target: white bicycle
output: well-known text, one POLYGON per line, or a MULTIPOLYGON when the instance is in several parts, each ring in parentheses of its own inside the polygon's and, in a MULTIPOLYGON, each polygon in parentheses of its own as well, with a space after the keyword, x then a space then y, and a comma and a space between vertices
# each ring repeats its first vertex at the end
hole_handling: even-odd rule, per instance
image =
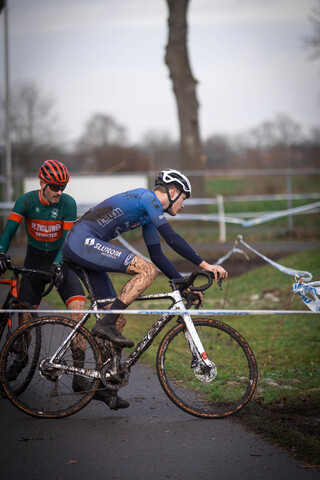
MULTIPOLYGON (((253 396, 257 384, 258 374, 257 364, 251 347, 238 331, 223 322, 210 318, 193 318, 184 312, 192 305, 196 291, 206 291, 213 283, 213 275, 201 270, 181 279, 170 281, 172 292, 139 296, 138 301, 168 299, 172 313, 163 315, 154 324, 125 360, 121 360, 121 349, 107 341, 101 345, 85 326, 91 314, 86 312, 79 323, 57 316, 42 317, 18 328, 5 344, 0 360, 0 378, 7 396, 14 405, 28 415, 45 418, 61 418, 75 413, 88 404, 98 388, 106 388, 114 394, 110 407, 114 406, 118 390, 128 383, 130 370, 164 327, 170 322, 175 322, 161 340, 156 357, 156 364, 158 379, 166 394, 175 405, 189 414, 206 419, 224 418, 237 412, 245 406, 253 396), (26 345, 26 356, 20 363, 16 375, 12 375, 12 366, 16 360, 16 346, 22 342, 26 345), (19 384, 23 382, 25 372, 30 371, 29 364, 35 359, 37 364, 32 367, 33 375, 26 390, 19 394, 19 384), (84 348, 77 358, 73 347, 75 338, 84 348), (195 279, 205 277, 206 285, 194 286, 195 279), (35 357, 32 352, 39 346, 40 337, 40 351, 35 357), (85 388, 75 388, 81 381, 85 388), (190 289, 186 299, 182 293, 190 289)), ((95 300, 85 269, 81 269, 89 292, 90 310, 97 310, 105 300, 95 300)), ((95 316, 98 320, 101 316, 96 312, 95 316)))

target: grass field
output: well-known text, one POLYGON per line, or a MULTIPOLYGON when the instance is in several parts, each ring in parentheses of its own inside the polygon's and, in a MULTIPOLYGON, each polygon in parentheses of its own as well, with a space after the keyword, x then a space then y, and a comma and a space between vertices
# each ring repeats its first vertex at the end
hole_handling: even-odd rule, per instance
MULTIPOLYGON (((287 194, 286 176, 266 176, 230 178, 219 177, 214 179, 210 178, 206 179, 205 186, 205 196, 209 198, 220 194, 224 196, 226 201, 228 196, 240 195, 287 194)), ((225 201, 224 208, 226 215, 239 214, 244 214, 250 212, 255 212, 257 216, 264 213, 289 209, 287 200, 268 200, 266 201, 257 201, 231 202, 225 201)), ((291 190, 293 194, 304 193, 319 193, 319 175, 313 176, 293 176, 292 181, 291 190)), ((310 230, 309 234, 315 233, 315 227, 320 224, 320 214, 311 213, 307 215, 294 215, 293 222, 296 231, 300 229, 307 228, 310 230)), ((270 221, 266 224, 272 228, 276 227, 286 229, 288 222, 287 217, 270 221)), ((290 208, 303 206, 320 200, 318 198, 313 200, 293 200, 290 208)), ((218 210, 216 205, 208 207, 208 213, 218 214, 218 210)), ((228 225, 228 230, 234 231, 233 225, 228 225)), ((263 227, 259 233, 264 234, 263 227)))
MULTIPOLYGON (((229 323, 245 337, 255 353, 260 373, 260 382, 254 398, 234 419, 248 426, 251 430, 262 434, 269 440, 287 448, 295 455, 312 465, 320 465, 320 440, 319 433, 320 411, 320 336, 319 315, 301 315, 282 316, 278 315, 246 316, 224 316, 223 321, 229 323)), ((204 308, 282 310, 287 307, 294 278, 286 275, 268 265, 245 272, 239 276, 234 276, 230 266, 230 278, 224 285, 222 293, 218 288, 211 288, 205 295, 204 308)), ((306 249, 308 240, 318 240, 320 232, 320 214, 293 216, 294 232, 288 232, 286 218, 269 222, 256 228, 246 229, 227 224, 227 241, 234 241, 236 234, 243 234, 246 242, 266 240, 281 241, 283 247, 280 251, 286 251, 286 241, 306 240, 306 249)), ((205 197, 214 197, 219 193, 223 195, 244 195, 268 193, 286 193, 285 177, 260 177, 207 179, 205 197)), ((214 251, 212 247, 219 237, 218 223, 198 222, 175 222, 173 226, 188 242, 206 247, 208 252, 214 251)), ((320 251, 314 249, 284 257, 277 262, 289 267, 309 271, 313 274, 313 280, 320 280, 320 251)), ((125 335, 137 343, 156 320, 157 316, 138 316, 128 314, 125 335)), ((226 213, 274 211, 287 207, 285 202, 256 202, 225 204, 226 213)), ((292 193, 319 192, 319 177, 292 177, 292 193)), ((160 274, 147 293, 168 291, 168 280, 160 274)), ((155 368, 155 355, 160 339, 156 339, 153 346, 143 355, 142 361, 155 368)), ((140 249, 141 230, 128 232, 126 239, 140 249)), ((293 296, 289 309, 294 310, 308 310, 298 296, 293 296)), ((56 292, 52 292, 46 300, 57 308, 64 308, 56 292)), ((128 276, 117 274, 111 276, 118 292, 128 276)), ((140 302, 135 308, 165 308, 169 305, 162 302, 155 304, 140 302)), ((231 265, 245 262, 243 256, 234 255, 231 265)), ((178 256, 168 248, 167 256, 175 262, 178 256)), ((294 207, 306 201, 293 202, 294 207)), ((216 213, 215 207, 210 207, 210 212, 216 213)))
MULTIPOLYGON (((270 440, 289 449, 296 455, 312 465, 320 465, 320 440, 318 432, 318 425, 320 418, 320 334, 319 315, 288 315, 283 318, 279 315, 251 316, 223 316, 223 321, 230 324, 244 336, 251 346, 256 356, 260 373, 260 383, 253 401, 234 418, 247 425, 251 429, 264 435, 270 440), (268 353, 269 355, 262 377, 261 376, 268 353)), ((222 292, 215 286, 206 292, 204 308, 252 309, 283 310, 287 308, 294 278, 283 273, 267 264, 233 279, 230 271, 230 280, 224 283, 222 292)), ((313 281, 320 280, 320 253, 318 248, 289 256, 278 261, 287 267, 310 271, 313 275, 313 281)), ((128 314, 125 335, 137 343, 156 320, 157 316, 138 316, 128 314)), ((168 281, 160 274, 147 293, 168 291, 168 281)), ((159 339, 156 339, 153 345, 142 357, 142 361, 155 368, 155 357, 159 339)), ((168 307, 165 303, 140 302, 131 307, 144 309, 168 307)), ((289 306, 291 310, 308 310, 297 295, 293 295, 289 306)), ((111 275, 118 292, 127 277, 123 275, 111 275)), ((47 300, 61 308, 61 303, 56 294, 52 293, 47 300)), ((236 256, 234 261, 243 261, 236 256)))

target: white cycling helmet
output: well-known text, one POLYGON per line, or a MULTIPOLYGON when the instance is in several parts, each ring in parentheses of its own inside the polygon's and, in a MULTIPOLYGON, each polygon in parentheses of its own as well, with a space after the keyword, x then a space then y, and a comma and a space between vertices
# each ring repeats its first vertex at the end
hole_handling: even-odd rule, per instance
POLYGON ((155 185, 163 185, 173 183, 179 188, 179 190, 186 194, 186 198, 189 198, 191 195, 191 184, 187 177, 179 171, 172 169, 165 169, 159 173, 155 181, 155 185))
POLYGON ((188 199, 191 195, 191 184, 187 177, 180 172, 176 170, 172 169, 166 169, 161 171, 156 178, 155 182, 155 186, 161 185, 165 188, 169 201, 169 205, 165 211, 169 213, 172 206, 184 192, 188 199), (170 197, 168 186, 170 184, 174 184, 178 188, 180 192, 173 201, 170 197))

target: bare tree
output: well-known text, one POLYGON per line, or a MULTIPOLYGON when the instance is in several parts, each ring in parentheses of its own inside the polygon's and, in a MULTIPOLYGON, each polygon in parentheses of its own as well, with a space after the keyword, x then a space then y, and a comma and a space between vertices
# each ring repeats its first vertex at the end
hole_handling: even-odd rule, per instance
POLYGON ((307 47, 311 53, 313 59, 320 58, 320 0, 317 0, 317 4, 313 7, 312 11, 312 15, 310 17, 310 21, 312 25, 313 33, 307 37, 306 36, 305 42, 307 47))
MULTIPOLYGON (((200 139, 198 116, 198 103, 196 93, 196 88, 197 82, 193 76, 190 65, 187 44, 187 12, 189 0, 167 0, 169 11, 169 17, 168 21, 169 31, 169 36, 166 51, 165 61, 169 69, 177 104, 180 129, 180 142, 181 146, 180 159, 181 167, 185 171, 200 170, 204 168, 206 163, 206 159, 200 139)), ((203 195, 203 177, 197 177, 192 181, 194 188, 194 196, 198 196, 203 195)))
POLYGON ((257 127, 251 130, 251 136, 254 147, 260 150, 265 150, 279 146, 289 148, 295 144, 299 143, 302 139, 301 126, 289 117, 287 114, 282 113, 277 115, 273 121, 266 121, 257 127))
POLYGON ((85 127, 85 131, 77 143, 77 150, 78 158, 81 158, 81 165, 83 170, 89 170, 99 172, 131 171, 140 171, 149 170, 149 158, 136 148, 127 146, 126 132, 124 127, 119 124, 109 115, 100 113, 96 113, 90 118, 85 127))
POLYGON ((174 141, 168 133, 155 131, 150 131, 145 134, 141 143, 141 147, 147 152, 150 158, 150 162, 151 170, 156 171, 163 169, 168 167, 178 169, 179 167, 179 147, 178 142, 174 141))
POLYGON ((57 116, 54 109, 54 100, 51 96, 44 94, 41 90, 34 82, 28 81, 24 81, 13 86, 11 97, 11 136, 13 147, 13 153, 15 168, 19 168, 23 172, 31 172, 43 160, 43 156, 60 141, 62 136, 58 123, 57 116))
POLYGON ((216 134, 208 137, 204 143, 206 152, 207 158, 208 167, 219 168, 226 168, 232 166, 232 163, 234 154, 233 150, 232 145, 229 139, 226 135, 220 135, 216 134))
POLYGON ((247 140, 248 147, 245 162, 249 165, 253 166, 281 168, 290 168, 294 166, 298 166, 301 159, 301 155, 296 147, 303 141, 301 126, 289 117, 287 114, 281 113, 276 116, 273 121, 266 121, 250 131, 247 140))
POLYGON ((99 113, 95 113, 86 124, 85 130, 78 143, 85 149, 91 149, 99 146, 99 147, 115 145, 119 145, 124 146, 127 141, 125 128, 120 125, 109 115, 99 113))

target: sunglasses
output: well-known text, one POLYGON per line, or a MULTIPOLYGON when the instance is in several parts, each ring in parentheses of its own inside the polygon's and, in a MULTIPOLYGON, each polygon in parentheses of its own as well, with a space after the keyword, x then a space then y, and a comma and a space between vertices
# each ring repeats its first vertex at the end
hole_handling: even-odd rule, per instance
POLYGON ((65 190, 66 186, 67 185, 62 185, 48 184, 49 187, 51 191, 52 191, 56 193, 60 191, 60 189, 62 193, 65 190))

